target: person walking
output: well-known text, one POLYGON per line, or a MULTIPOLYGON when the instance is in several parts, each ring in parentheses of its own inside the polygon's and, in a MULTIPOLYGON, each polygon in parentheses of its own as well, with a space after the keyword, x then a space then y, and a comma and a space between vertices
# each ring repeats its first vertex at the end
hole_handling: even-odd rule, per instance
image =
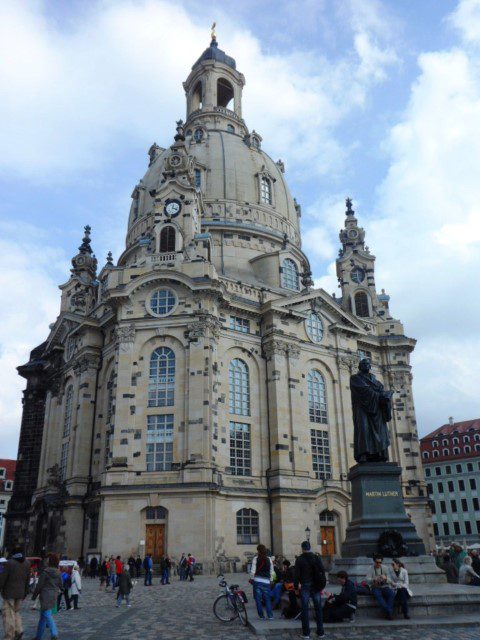
POLYGON ((115 560, 115 588, 119 587, 118 586, 119 577, 123 572, 123 565, 120 554, 118 555, 115 560))
POLYGON ((30 574, 30 564, 25 558, 23 553, 19 550, 15 550, 11 557, 8 561, 0 563, 0 590, 3 600, 3 622, 4 626, 5 640, 20 640, 23 636, 23 632, 22 621, 20 611, 21 604, 27 595, 29 590, 30 574))
POLYGON ((115 588, 116 576, 116 569, 115 560, 113 556, 114 555, 111 555, 109 561, 109 574, 107 584, 107 589, 111 586, 112 592, 115 588))
POLYGON ((61 572, 62 583, 63 587, 57 599, 57 610, 59 611, 61 608, 61 604, 62 596, 64 597, 66 610, 70 610, 72 608, 70 599, 69 594, 69 590, 71 586, 71 577, 67 570, 66 566, 61 572))
POLYGON ((253 594, 257 609, 257 612, 260 619, 265 619, 262 602, 264 601, 268 619, 273 621, 273 615, 271 597, 271 586, 274 576, 274 568, 271 560, 268 556, 266 546, 260 543, 257 547, 257 554, 253 559, 250 572, 253 589, 253 594))
POLYGON ((170 557, 166 554, 162 559, 161 564, 161 569, 162 573, 161 582, 162 585, 170 584, 169 577, 170 577, 171 563, 170 557))
POLYGON ((408 605, 408 601, 413 595, 412 591, 410 590, 408 573, 403 564, 397 559, 392 560, 392 566, 388 571, 388 583, 395 591, 395 599, 400 603, 402 612, 405 619, 410 619, 408 605))
POLYGON ((326 582, 325 574, 322 561, 319 556, 311 552, 310 542, 307 540, 301 543, 302 554, 296 558, 294 572, 294 583, 296 591, 301 584, 300 596, 301 600, 302 640, 310 640, 309 603, 310 599, 312 599, 314 607, 318 638, 324 638, 321 598, 321 592, 325 586, 326 582))
POLYGON ((382 566, 383 560, 383 556, 376 554, 373 558, 374 562, 367 573, 366 580, 371 589, 372 594, 377 601, 380 607, 384 612, 389 620, 393 620, 393 608, 395 593, 393 589, 388 586, 388 578, 382 566))
POLYGON ((101 590, 105 589, 108 584, 108 562, 106 556, 100 566, 100 583, 99 590, 101 590))
POLYGON ((41 640, 47 624, 51 635, 51 640, 58 640, 58 633, 55 621, 52 614, 52 610, 56 604, 59 591, 63 586, 61 575, 58 569, 59 557, 57 554, 51 553, 47 555, 48 561, 48 565, 41 573, 34 592, 32 596, 32 600, 40 599, 40 618, 38 623, 36 635, 34 640, 41 640))
POLYGON ((132 581, 129 570, 129 565, 125 564, 123 572, 119 575, 118 586, 118 592, 117 596, 116 607, 120 607, 121 604, 124 598, 126 601, 126 606, 130 608, 130 593, 133 587, 132 581))
POLYGON ((153 568, 153 562, 151 556, 151 554, 147 554, 143 562, 143 566, 145 571, 144 584, 146 586, 152 586, 153 568))
POLYGON ((140 556, 138 554, 137 557, 135 561, 136 571, 136 578, 138 579, 141 577, 142 561, 140 556))
POLYGON ((187 564, 187 558, 185 554, 186 553, 182 553, 179 563, 178 568, 179 566, 179 578, 182 582, 182 580, 186 580, 187 564))
POLYGON ((91 578, 95 578, 97 577, 98 565, 98 560, 96 556, 93 556, 90 561, 89 568, 89 574, 91 578))
POLYGON ((135 558, 131 555, 128 560, 128 564, 127 568, 130 575, 131 580, 134 580, 136 571, 135 560, 135 558))
POLYGON ((189 578, 189 581, 194 581, 194 569, 196 562, 195 558, 189 553, 187 557, 187 578, 189 578))
POLYGON ((72 570, 71 580, 71 584, 69 592, 70 597, 73 602, 73 608, 76 610, 81 609, 78 605, 79 595, 81 594, 82 586, 82 580, 80 575, 79 566, 75 564, 72 570))

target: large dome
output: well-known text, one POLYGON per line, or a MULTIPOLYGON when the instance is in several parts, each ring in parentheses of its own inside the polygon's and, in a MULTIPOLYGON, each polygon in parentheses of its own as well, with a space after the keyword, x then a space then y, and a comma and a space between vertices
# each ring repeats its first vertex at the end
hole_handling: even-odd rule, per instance
MULTIPOLYGON (((233 221, 240 220, 242 225, 249 224, 269 228, 276 235, 286 233, 292 243, 299 244, 300 239, 297 208, 290 192, 284 176, 282 163, 275 162, 261 149, 248 144, 242 135, 216 129, 201 128, 203 136, 201 142, 196 142, 194 137, 195 131, 189 130, 186 139, 187 152, 195 159, 196 165, 202 168, 202 179, 201 190, 205 207, 205 223, 210 218, 221 216, 233 221), (264 205, 259 202, 259 176, 264 174, 271 176, 273 205, 264 205)), ((150 165, 141 183, 144 188, 144 196, 135 215, 140 217, 150 212, 154 203, 153 193, 161 187, 166 159, 170 153, 169 149, 161 152, 150 165)))

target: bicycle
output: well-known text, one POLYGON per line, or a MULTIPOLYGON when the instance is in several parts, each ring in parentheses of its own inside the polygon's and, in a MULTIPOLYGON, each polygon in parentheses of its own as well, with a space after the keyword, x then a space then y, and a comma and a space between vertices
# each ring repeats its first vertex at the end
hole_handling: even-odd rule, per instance
POLYGON ((247 600, 245 593, 239 589, 239 585, 232 584, 229 588, 223 574, 216 577, 220 579, 219 585, 225 592, 219 595, 214 602, 213 607, 214 614, 221 622, 230 622, 238 617, 244 626, 248 626, 248 619, 245 604, 247 600))

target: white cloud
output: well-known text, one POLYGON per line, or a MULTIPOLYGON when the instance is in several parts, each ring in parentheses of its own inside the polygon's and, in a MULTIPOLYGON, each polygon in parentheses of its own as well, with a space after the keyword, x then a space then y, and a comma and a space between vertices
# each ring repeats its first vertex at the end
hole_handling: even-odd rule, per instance
POLYGON ((62 252, 48 245, 48 235, 40 229, 18 223, 15 225, 0 224, 0 287, 3 303, 0 307, 0 325, 2 329, 0 344, 0 414, 1 418, 0 441, 0 449, 2 456, 15 458, 17 453, 19 431, 22 407, 21 402, 22 392, 27 382, 17 374, 16 367, 28 361, 30 351, 44 340, 48 334, 48 326, 59 313, 60 297, 57 283, 67 279, 68 267, 62 252))
MULTIPOLYGON (((457 47, 450 50, 426 53, 419 56, 420 73, 412 86, 408 105, 399 122, 392 128, 384 149, 391 161, 388 173, 378 192, 378 210, 383 216, 367 226, 368 241, 377 257, 377 286, 385 286, 392 297, 390 306, 393 314, 405 321, 406 332, 419 340, 413 359, 417 410, 421 434, 447 421, 450 414, 457 420, 479 417, 478 392, 473 381, 478 378, 480 343, 478 339, 478 319, 480 315, 480 298, 477 294, 476 276, 480 271, 480 183, 478 176, 480 137, 480 56, 473 51, 457 47)), ((456 20, 460 29, 460 15, 466 20, 468 14, 457 12, 456 20)), ((471 25, 463 24, 466 34, 471 25)))
POLYGON ((480 45, 480 0, 461 0, 458 5, 455 11, 451 14, 450 19, 451 23, 458 29, 465 42, 476 46, 480 45))
MULTIPOLYGON (((185 111, 181 85, 191 66, 208 42, 208 15, 201 26, 180 4, 162 0, 139 2, 124 0, 113 3, 90 3, 67 28, 59 30, 58 23, 45 17, 43 3, 6 1, 0 4, 0 75, 3 87, 8 89, 0 103, 0 172, 46 181, 79 180, 82 173, 91 173, 112 162, 128 141, 149 145, 153 137, 163 144, 173 137, 174 121, 185 111)), ((278 55, 262 51, 259 41, 232 17, 223 16, 220 44, 237 58, 238 66, 247 77, 244 105, 248 123, 264 134, 272 154, 281 155, 301 172, 310 171, 321 173, 341 167, 344 155, 333 134, 334 129, 348 113, 362 105, 370 87, 385 78, 385 71, 394 61, 395 55, 381 44, 379 24, 382 20, 373 1, 363 1, 364 7, 372 10, 354 13, 353 35, 357 53, 332 63, 312 51, 278 55)))

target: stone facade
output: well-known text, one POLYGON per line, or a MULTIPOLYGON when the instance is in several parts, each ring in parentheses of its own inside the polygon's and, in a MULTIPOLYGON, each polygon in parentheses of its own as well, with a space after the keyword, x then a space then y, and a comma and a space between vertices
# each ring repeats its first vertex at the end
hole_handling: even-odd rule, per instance
POLYGON ((353 433, 349 381, 361 355, 371 354, 374 374, 395 392, 391 456, 403 469, 402 483, 407 510, 429 548, 430 524, 416 428, 409 358, 416 342, 405 336, 401 323, 390 316, 387 295, 375 293, 374 264, 349 200, 338 265, 341 299, 313 289, 308 259, 301 249, 300 208, 286 185, 283 162, 275 162, 261 149, 261 137, 246 127, 241 110, 244 77, 213 40, 184 83, 187 102, 187 122, 178 121, 174 142, 166 150, 153 143, 147 173, 133 190, 125 250, 115 266, 110 255, 98 275, 88 227, 67 284, 62 285, 61 311, 41 352, 47 389, 39 476, 28 516, 29 537, 37 546, 51 546, 70 556, 106 553, 193 553, 208 571, 224 556, 245 562, 261 540, 276 552, 292 558, 309 528, 312 541, 326 553, 338 553, 349 518, 350 497, 347 473, 353 462, 353 433))

